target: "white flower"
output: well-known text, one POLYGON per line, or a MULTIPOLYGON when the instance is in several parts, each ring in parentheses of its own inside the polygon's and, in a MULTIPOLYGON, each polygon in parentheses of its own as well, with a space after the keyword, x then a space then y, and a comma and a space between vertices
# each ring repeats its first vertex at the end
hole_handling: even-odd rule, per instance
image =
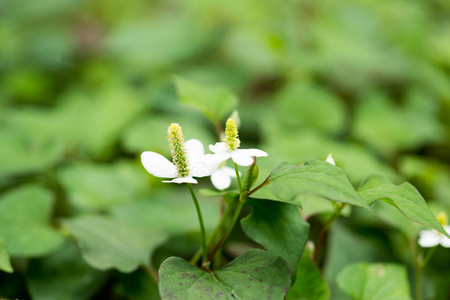
POLYGON ((169 126, 168 133, 168 138, 172 155, 173 163, 161 155, 157 153, 150 151, 143 152, 141 155, 141 160, 144 167, 149 173, 157 177, 168 178, 175 178, 172 180, 162 182, 183 183, 198 183, 193 177, 202 177, 210 175, 218 168, 219 164, 208 164, 201 161, 201 159, 204 155, 204 148, 201 142, 195 139, 189 140, 185 143, 181 128, 178 124, 174 123, 169 126))
POLYGON ((226 143, 219 142, 214 145, 210 145, 209 149, 216 154, 206 154, 202 160, 206 163, 221 163, 226 160, 230 158, 237 164, 241 166, 250 166, 253 162, 253 157, 265 157, 269 155, 265 152, 258 149, 242 149, 230 150, 226 147, 226 143))
POLYGON ((224 165, 220 167, 211 175, 211 181, 215 188, 219 190, 224 190, 228 188, 231 184, 231 177, 236 178, 236 174, 234 169, 231 168, 224 165))
MULTIPOLYGON (((450 239, 441 233, 434 230, 422 230, 420 233, 419 239, 418 241, 419 245, 425 248, 432 247, 434 247, 440 244, 444 247, 449 248, 450 248, 450 239)), ((446 232, 450 233, 450 225, 445 225, 447 226, 443 226, 446 232)))
POLYGON ((336 165, 331 153, 327 156, 326 161, 327 162, 333 165, 336 165))
MULTIPOLYGON (((420 246, 425 247, 434 247, 440 244, 444 247, 450 248, 450 239, 441 233, 434 230, 422 230, 420 233, 418 242, 420 246)), ((443 211, 437 214, 436 218, 441 225, 447 233, 450 233, 450 226, 446 224, 448 224, 448 220, 447 216, 443 211)))

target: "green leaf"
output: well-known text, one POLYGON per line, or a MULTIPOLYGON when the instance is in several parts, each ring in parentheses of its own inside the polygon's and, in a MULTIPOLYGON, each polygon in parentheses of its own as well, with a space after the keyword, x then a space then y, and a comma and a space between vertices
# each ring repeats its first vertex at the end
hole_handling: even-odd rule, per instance
POLYGON ((62 159, 63 153, 63 146, 61 142, 56 140, 41 139, 34 136, 27 131, 23 132, 14 128, 5 128, 0 131, 0 138, 2 145, 0 148, 0 176, 6 176, 21 175, 29 173, 34 173, 48 168, 55 164, 62 159))
POLYGON ((245 234, 253 240, 263 246, 272 253, 281 256, 287 263, 294 276, 300 258, 309 235, 309 223, 303 220, 298 211, 298 208, 289 204, 271 201, 253 199, 247 202, 252 208, 252 213, 241 221, 242 228, 245 234))
POLYGON ((428 207, 424 199, 417 190, 416 188, 407 182, 397 185, 394 184, 384 177, 379 175, 370 175, 361 184, 359 190, 359 194, 366 199, 369 204, 371 204, 378 200, 381 200, 398 208, 403 215, 412 220, 434 229, 442 233, 450 238, 450 235, 444 230, 428 207))
MULTIPOLYGON (((341 169, 327 162, 316 160, 310 160, 299 166, 288 163, 281 163, 274 169, 265 182, 266 186, 262 190, 270 188, 272 193, 284 202, 294 204, 296 200, 296 195, 309 194, 313 194, 318 195, 332 201, 347 203, 361 207, 368 207, 366 202, 354 189, 341 169)), ((258 191, 253 196, 258 198, 258 191)))
POLYGON ((67 198, 71 205, 77 209, 83 211, 102 210, 122 204, 131 202, 147 188, 147 178, 138 172, 142 170, 142 167, 126 161, 118 161, 120 162, 106 164, 80 163, 66 166, 58 171, 58 176, 67 193, 67 198))
POLYGON ((326 300, 330 299, 330 291, 327 283, 322 276, 320 272, 316 266, 311 259, 310 252, 306 248, 302 256, 297 268, 296 281, 288 292, 286 299, 289 300, 297 300, 301 299, 308 300, 326 300))
POLYGON ((92 268, 84 262, 75 244, 67 241, 62 249, 42 259, 36 260, 32 260, 29 265, 27 273, 27 284, 33 300, 77 300, 90 299, 103 285, 107 279, 108 273, 99 271, 92 268))
POLYGON ((150 254, 154 248, 160 244, 166 239, 166 235, 162 234, 159 230, 150 231, 144 228, 123 222, 104 216, 85 216, 64 221, 64 224, 74 237, 80 248, 83 257, 88 264, 97 269, 104 270, 111 268, 115 268, 122 272, 127 273, 131 272, 136 269, 141 265, 147 265, 150 254))
POLYGON ((0 235, 4 240, 5 247, 9 254, 15 256, 38 256, 45 255, 59 248, 63 244, 64 239, 49 223, 51 213, 53 205, 53 197, 51 193, 42 187, 34 185, 20 187, 11 191, 3 196, 0 201, 0 235))
POLYGON ((4 242, 2 238, 0 238, 0 270, 1 270, 5 272, 11 273, 14 271, 11 265, 9 255, 4 246, 4 242))
POLYGON ((206 299, 240 299, 244 300, 277 299, 282 300, 290 287, 290 272, 284 260, 280 257, 265 251, 256 249, 252 249, 219 270, 212 272, 208 272, 198 269, 182 259, 177 257, 171 257, 165 260, 161 265, 159 272, 160 276, 160 280, 159 284, 161 297, 164 299, 200 299, 204 297, 206 299))
POLYGON ((218 124, 238 105, 238 99, 228 89, 219 86, 209 87, 203 87, 179 77, 175 77, 175 83, 178 93, 180 103, 198 110, 210 119, 213 124, 218 124))
POLYGON ((396 300, 400 299, 405 300, 412 299, 409 293, 409 285, 407 275, 406 268, 400 265, 394 264, 386 264, 356 263, 348 266, 339 273, 336 279, 338 287, 350 295, 356 300, 396 300))

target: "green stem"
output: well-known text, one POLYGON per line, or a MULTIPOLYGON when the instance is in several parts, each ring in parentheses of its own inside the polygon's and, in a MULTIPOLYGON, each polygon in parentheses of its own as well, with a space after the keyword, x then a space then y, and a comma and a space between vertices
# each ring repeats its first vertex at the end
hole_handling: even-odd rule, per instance
POLYGON ((197 212, 201 230, 202 246, 202 253, 203 261, 207 258, 206 240, 205 228, 204 225, 200 207, 198 201, 191 184, 189 183, 187 183, 188 187, 195 205, 197 212))
MULTIPOLYGON (((233 207, 234 209, 234 205, 230 204, 229 204, 222 217, 219 223, 212 234, 208 239, 207 244, 207 248, 210 248, 211 244, 215 239, 221 232, 226 224, 228 220, 232 210, 233 207)), ((204 249, 200 248, 194 255, 191 259, 190 262, 191 264, 195 265, 202 255, 204 249)))
POLYGON ((426 254, 421 263, 421 267, 422 269, 425 268, 425 267, 428 263, 430 259, 434 253, 437 247, 437 246, 433 247, 426 253, 426 254))
POLYGON ((230 224, 227 228, 222 237, 216 245, 210 254, 208 258, 204 261, 203 266, 208 266, 213 258, 215 254, 220 248, 226 240, 234 227, 234 226, 236 222, 245 203, 245 199, 244 201, 240 201, 232 218, 230 224))
POLYGON ((415 299, 417 300, 421 300, 423 299, 422 292, 422 258, 423 258, 421 253, 419 253, 416 240, 414 239, 410 239, 411 248, 413 253, 414 258, 415 270, 415 299))
POLYGON ((318 256, 323 240, 328 229, 335 221, 340 215, 342 211, 348 204, 349 203, 342 203, 338 209, 336 209, 335 213, 327 222, 322 229, 319 235, 316 245, 313 255, 312 259, 315 263, 317 260, 318 256))

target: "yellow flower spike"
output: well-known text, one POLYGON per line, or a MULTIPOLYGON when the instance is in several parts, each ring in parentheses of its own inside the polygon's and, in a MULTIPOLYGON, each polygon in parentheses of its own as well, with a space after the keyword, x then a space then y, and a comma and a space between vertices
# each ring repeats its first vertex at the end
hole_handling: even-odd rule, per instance
POLYGON ((180 177, 187 177, 190 173, 189 164, 185 147, 185 142, 181 127, 176 123, 172 123, 168 129, 168 139, 170 147, 173 162, 177 169, 178 175, 180 177))
POLYGON ((238 132, 236 122, 231 118, 229 118, 226 123, 225 135, 225 139, 226 147, 231 151, 236 150, 240 145, 240 141, 238 137, 238 132))
POLYGON ((448 220, 447 216, 445 212, 441 212, 439 213, 438 213, 437 217, 436 217, 438 221, 443 227, 447 225, 448 224, 448 220))

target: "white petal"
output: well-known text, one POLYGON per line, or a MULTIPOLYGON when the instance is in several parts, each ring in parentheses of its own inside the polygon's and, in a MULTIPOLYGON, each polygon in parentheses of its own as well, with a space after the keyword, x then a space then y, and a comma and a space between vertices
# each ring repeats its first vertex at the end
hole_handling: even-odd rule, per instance
POLYGON ((216 153, 220 153, 229 152, 229 150, 224 142, 218 142, 214 145, 209 145, 209 148, 212 152, 216 153))
POLYGON ((220 163, 209 163, 197 162, 196 164, 191 166, 190 174, 195 177, 202 177, 209 176, 214 172, 217 170, 220 165, 220 163))
POLYGON ((269 155, 264 151, 257 149, 238 149, 234 151, 236 151, 243 154, 254 157, 265 157, 269 155))
MULTIPOLYGON (((443 247, 450 248, 450 239, 447 237, 443 235, 441 237, 441 242, 440 242, 443 247)), ((448 225, 444 226, 443 226, 447 233, 450 233, 450 226, 448 225)))
MULTIPOLYGON (((219 169, 227 174, 227 175, 231 177, 236 178, 236 174, 235 169, 225 166, 224 166, 219 169)), ((240 171, 239 174, 240 175, 241 175, 240 171)))
POLYGON ((229 187, 231 183, 231 179, 229 175, 224 171, 223 172, 222 168, 213 173, 211 176, 211 181, 215 188, 219 190, 223 190, 228 188, 229 187))
POLYGON ((250 156, 246 154, 241 151, 237 150, 231 152, 231 156, 233 161, 237 164, 241 166, 250 166, 253 162, 253 157, 250 156))
POLYGON ((438 245, 440 243, 441 239, 439 235, 439 233, 434 230, 423 230, 420 232, 420 236, 418 241, 419 245, 426 248, 430 247, 434 247, 438 245))
POLYGON ((326 161, 327 162, 333 165, 336 165, 331 153, 327 156, 326 161))
POLYGON ((200 161, 200 162, 212 164, 220 164, 224 161, 231 157, 231 153, 229 152, 224 152, 226 153, 211 154, 207 154, 202 157, 200 161))
POLYGON ((179 183, 177 184, 186 183, 194 183, 194 184, 198 183, 197 180, 196 180, 190 176, 186 176, 188 177, 178 177, 170 181, 163 181, 161 182, 168 183, 179 183))
POLYGON ((174 164, 167 159, 163 156, 157 153, 150 151, 146 151, 141 154, 141 161, 145 169, 151 174, 157 177, 170 178, 177 177, 177 170, 174 164))
POLYGON ((203 145, 199 140, 195 139, 191 139, 185 142, 185 146, 187 153, 187 157, 191 165, 197 163, 204 154, 204 149, 203 145))

